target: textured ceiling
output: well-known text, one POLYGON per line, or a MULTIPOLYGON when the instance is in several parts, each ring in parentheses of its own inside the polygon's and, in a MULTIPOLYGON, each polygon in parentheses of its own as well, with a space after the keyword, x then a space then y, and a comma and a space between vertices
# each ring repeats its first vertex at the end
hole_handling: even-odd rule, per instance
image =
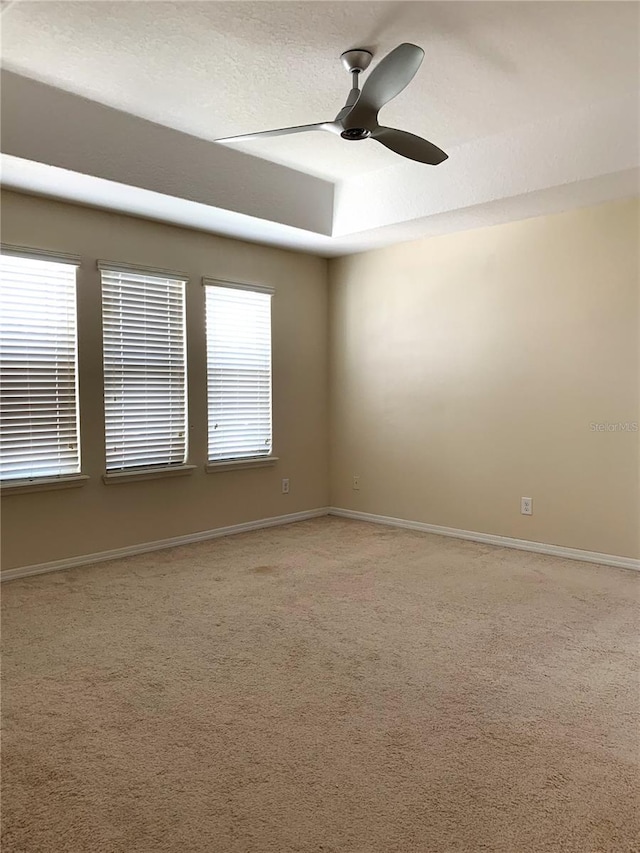
POLYGON ((123 2, 2 0, 2 130, 3 182, 8 186, 329 255, 593 203, 638 192, 639 11, 637 2, 326 2, 123 2), (218 137, 332 119, 343 103, 351 83, 338 58, 344 50, 362 45, 374 51, 374 63, 403 40, 425 48, 425 62, 408 88, 382 111, 383 122, 426 137, 448 152, 449 160, 435 168, 402 159, 371 140, 354 143, 329 134, 307 134, 222 146, 209 143, 218 137))
MULTIPOLYGON (((413 41, 426 49, 425 62, 410 86, 383 111, 384 122, 427 137, 445 150, 624 93, 638 82, 638 8, 636 3, 584 2, 71 2, 32 2, 17 0, 3 14, 2 51, 6 68, 99 102, 206 139, 332 119, 344 102, 351 83, 338 58, 342 50, 361 45, 374 50, 374 62, 402 41, 413 41)), ((357 144, 326 134, 305 135, 241 143, 243 151, 335 180, 394 165, 398 157, 370 139, 357 144)))

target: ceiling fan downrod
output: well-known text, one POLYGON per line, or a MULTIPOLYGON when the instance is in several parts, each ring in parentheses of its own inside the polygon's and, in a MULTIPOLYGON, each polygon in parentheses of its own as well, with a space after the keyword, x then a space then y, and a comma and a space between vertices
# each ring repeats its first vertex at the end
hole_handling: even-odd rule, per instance
MULTIPOLYGON (((343 120, 355 105, 360 96, 359 75, 367 69, 373 57, 371 52, 365 49, 358 48, 341 53, 342 64, 352 77, 352 87, 344 107, 335 121, 343 120)), ((343 139, 354 141, 365 139, 370 136, 370 131, 363 127, 352 127, 341 130, 340 134, 343 139)))

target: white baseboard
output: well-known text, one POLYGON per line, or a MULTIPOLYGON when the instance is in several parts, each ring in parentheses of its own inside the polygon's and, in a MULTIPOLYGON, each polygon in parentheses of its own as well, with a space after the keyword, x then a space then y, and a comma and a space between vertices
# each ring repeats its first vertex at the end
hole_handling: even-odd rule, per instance
POLYGON ((0 578, 2 582, 39 574, 106 561, 202 541, 249 531, 283 525, 327 515, 329 511, 326 507, 247 522, 140 544, 34 565, 10 569, 2 572, 0 578))
POLYGON ((640 559, 605 554, 560 546, 441 526, 415 521, 332 507, 325 507, 316 509, 267 518, 185 535, 34 565, 5 570, 0 575, 1 582, 49 572, 92 564, 240 533, 287 524, 328 515, 420 531, 428 533, 565 558, 628 569, 640 570, 640 559))
POLYGON ((640 560, 628 557, 612 555, 531 541, 505 537, 497 535, 446 527, 420 522, 345 509, 329 507, 329 515, 337 516, 367 522, 415 530, 438 535, 467 540, 564 558, 634 570, 640 570, 640 560))

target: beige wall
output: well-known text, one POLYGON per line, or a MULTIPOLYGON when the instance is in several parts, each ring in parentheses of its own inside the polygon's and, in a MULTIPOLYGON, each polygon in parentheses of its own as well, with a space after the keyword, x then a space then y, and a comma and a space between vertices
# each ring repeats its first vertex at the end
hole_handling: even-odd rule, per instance
POLYGON ((591 431, 591 423, 638 422, 638 203, 625 201, 573 212, 414 242, 330 262, 330 349, 332 506, 625 556, 639 556, 638 433, 591 431), (520 515, 520 496, 533 497, 534 515, 520 515), (361 491, 352 490, 353 474, 361 475, 361 491))
POLYGON ((327 261, 310 256, 231 240, 142 220, 14 193, 3 194, 2 239, 7 243, 80 254, 83 261, 78 273, 80 376, 83 470, 92 479, 82 488, 2 496, 2 568, 7 569, 125 546, 328 505, 327 422, 327 261), (101 479, 104 469, 100 280, 96 264, 98 258, 184 271, 191 276, 187 294, 188 352, 191 462, 200 466, 192 475, 106 486, 101 479), (206 378, 202 275, 271 285, 277 290, 273 301, 274 451, 280 460, 276 467, 206 474, 206 378), (281 495, 281 477, 290 477, 290 495, 281 495))
POLYGON ((329 262, 330 304, 327 314, 327 262, 317 258, 14 193, 3 194, 2 238, 4 242, 80 254, 79 295, 83 469, 92 479, 82 488, 2 497, 2 568, 35 564, 328 505, 328 447, 331 443, 332 506, 626 556, 638 556, 638 432, 593 432, 591 423, 638 422, 638 203, 630 201, 416 242, 329 262), (200 466, 191 476, 104 486, 100 288, 96 258, 174 269, 191 274, 187 307, 189 332, 190 461, 200 466), (274 448, 281 460, 275 468, 206 474, 206 399, 202 275, 267 283, 277 288, 273 306, 274 376, 274 448), (327 422, 327 329, 330 334, 331 426, 327 422), (519 515, 520 496, 534 497, 534 516, 519 515), (291 495, 281 495, 280 479, 291 478, 291 495), (354 473, 362 478, 359 493, 351 488, 354 473))

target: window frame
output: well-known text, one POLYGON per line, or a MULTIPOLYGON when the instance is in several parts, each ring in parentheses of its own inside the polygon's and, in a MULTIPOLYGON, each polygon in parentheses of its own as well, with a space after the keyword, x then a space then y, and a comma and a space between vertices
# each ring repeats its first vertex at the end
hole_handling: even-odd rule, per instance
POLYGON ((273 302, 276 292, 274 287, 267 285, 236 281, 204 276, 201 281, 203 293, 205 324, 205 357, 206 395, 206 457, 205 472, 210 473, 229 471, 240 469, 269 467, 275 465, 279 460, 274 450, 273 385, 273 302), (269 375, 270 379, 269 398, 270 433, 270 448, 268 454, 210 459, 209 452, 210 419, 209 396, 209 339, 207 307, 207 287, 224 288, 241 291, 247 291, 265 294, 270 297, 269 308, 269 375))
POLYGON ((187 296, 190 277, 186 274, 179 271, 128 263, 97 260, 96 265, 100 273, 100 294, 102 327, 103 402, 104 434, 104 472, 102 479, 106 485, 191 474, 198 466, 188 463, 191 450, 189 414, 189 387, 187 309, 187 296), (108 469, 107 464, 107 431, 105 350, 103 278, 103 272, 112 273, 121 273, 180 282, 183 286, 182 317, 184 416, 184 454, 182 462, 157 465, 144 464, 120 468, 108 469))
POLYGON ((19 245, 15 245, 2 242, 0 246, 0 255, 23 259, 67 265, 74 269, 74 294, 73 298, 74 314, 74 338, 73 342, 75 429, 78 462, 76 471, 57 474, 46 474, 2 479, 0 474, 0 488, 4 494, 18 494, 29 492, 73 488, 85 485, 89 478, 83 471, 80 388, 79 327, 79 300, 78 271, 81 266, 81 259, 79 255, 19 245))

